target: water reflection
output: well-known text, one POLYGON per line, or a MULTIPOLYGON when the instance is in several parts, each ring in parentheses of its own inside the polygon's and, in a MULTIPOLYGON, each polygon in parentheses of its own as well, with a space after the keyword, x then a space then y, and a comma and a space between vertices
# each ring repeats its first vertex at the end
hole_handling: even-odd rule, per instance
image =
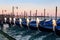
POLYGON ((25 30, 27 31, 23 32, 22 37, 26 36, 27 35, 31 35, 37 32, 36 30, 25 30))
POLYGON ((31 40, 39 38, 42 36, 45 36, 49 34, 48 32, 40 32, 36 34, 32 36, 30 36, 32 37, 28 39, 31 40))
POLYGON ((49 40, 47 39, 52 40, 58 40, 59 39, 60 40, 60 37, 55 34, 56 33, 52 33, 43 38, 43 40, 49 40))
POLYGON ((49 40, 47 39, 52 40, 56 40, 56 35, 53 33, 52 33, 48 35, 41 40, 49 40))

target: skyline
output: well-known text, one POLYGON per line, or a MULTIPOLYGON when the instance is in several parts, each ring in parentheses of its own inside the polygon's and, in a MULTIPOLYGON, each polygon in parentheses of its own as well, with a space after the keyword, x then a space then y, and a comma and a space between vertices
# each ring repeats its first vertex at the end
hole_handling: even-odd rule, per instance
MULTIPOLYGON (((57 5, 58 9, 58 16, 60 16, 60 11, 59 13, 60 7, 60 0, 0 0, 0 12, 1 14, 1 10, 5 10, 6 9, 8 14, 9 13, 10 13, 12 9, 12 6, 16 7, 17 5, 19 9, 18 8, 18 13, 21 14, 21 12, 25 11, 23 10, 27 11, 28 15, 29 13, 29 11, 32 10, 32 14, 34 14, 36 9, 37 11, 38 9, 38 15, 41 15, 41 12, 42 14, 45 7, 46 11, 46 15, 48 12, 49 14, 50 15, 55 14, 55 8, 57 5)), ((16 11, 17 11, 15 7, 15 13, 16 15, 16 11)), ((54 16, 56 15, 52 15, 54 16)))

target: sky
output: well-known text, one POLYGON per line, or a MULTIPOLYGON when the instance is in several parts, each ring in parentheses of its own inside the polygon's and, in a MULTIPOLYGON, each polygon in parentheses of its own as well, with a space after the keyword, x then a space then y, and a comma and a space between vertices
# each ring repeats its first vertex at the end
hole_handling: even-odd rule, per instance
MULTIPOLYGON (((31 9, 32 13, 32 16, 35 12, 35 10, 38 10, 38 15, 41 15, 42 12, 42 16, 44 11, 43 10, 45 7, 46 11, 46 16, 49 12, 49 15, 55 16, 52 14, 55 14, 55 8, 57 5, 58 9, 58 16, 60 16, 59 14, 60 12, 59 13, 60 7, 60 0, 0 0, 0 14, 2 14, 1 10, 7 10, 6 14, 7 12, 7 14, 11 12, 12 8, 13 5, 15 8, 15 15, 17 11, 16 7, 18 6, 18 13, 20 14, 24 12, 22 11, 26 11, 28 14, 29 16, 29 12, 31 9)), ((4 13, 5 13, 5 12, 4 11, 4 13)))

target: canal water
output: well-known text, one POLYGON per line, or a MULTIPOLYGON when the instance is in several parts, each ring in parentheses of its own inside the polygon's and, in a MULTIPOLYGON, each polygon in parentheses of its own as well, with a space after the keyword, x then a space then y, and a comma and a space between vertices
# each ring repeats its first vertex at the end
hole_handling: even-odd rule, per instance
MULTIPOLYGON (((42 32, 38 30, 33 30, 22 28, 24 27, 21 28, 17 26, 13 26, 9 27, 8 24, 5 24, 3 30, 3 31, 9 35, 17 40, 60 40, 60 37, 55 34, 54 32, 49 32, 51 33, 47 32, 42 32)), ((0 37, 1 37, 1 36, 0 35, 0 37)))
POLYGON ((38 30, 33 30, 22 28, 17 27, 19 26, 13 26, 15 27, 11 26, 11 28, 10 28, 6 26, 3 31, 9 35, 17 40, 60 40, 60 37, 58 36, 53 32, 47 33, 49 32, 42 32, 38 30))
POLYGON ((5 35, 0 34, 0 40, 9 40, 5 37, 3 36, 5 35))

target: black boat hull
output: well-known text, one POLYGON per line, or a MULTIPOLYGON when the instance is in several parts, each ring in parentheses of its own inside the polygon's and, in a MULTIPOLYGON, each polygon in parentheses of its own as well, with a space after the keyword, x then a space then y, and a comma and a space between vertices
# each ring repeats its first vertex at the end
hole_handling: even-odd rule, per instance
POLYGON ((56 35, 60 36, 60 30, 56 29, 55 30, 56 35))
POLYGON ((30 26, 28 27, 32 30, 37 30, 39 29, 35 26, 36 27, 30 26))
POLYGON ((14 23, 17 25, 15 26, 19 26, 20 28, 20 26, 19 22, 14 23))
POLYGON ((28 26, 26 24, 22 24, 23 27, 27 29, 28 29, 28 26))
POLYGON ((39 30, 42 31, 49 32, 53 32, 53 29, 51 29, 45 28, 39 25, 39 30))

